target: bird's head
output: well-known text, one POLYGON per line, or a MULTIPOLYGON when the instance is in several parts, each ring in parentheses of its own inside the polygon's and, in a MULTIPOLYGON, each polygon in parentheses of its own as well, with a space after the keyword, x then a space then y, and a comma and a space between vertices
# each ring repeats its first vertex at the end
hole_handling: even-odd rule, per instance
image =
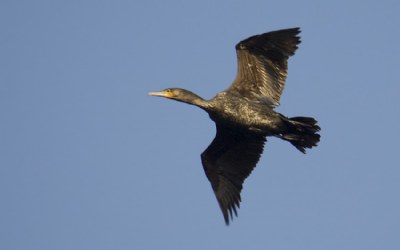
POLYGON ((163 97, 190 104, 198 106, 203 106, 200 104, 204 101, 202 98, 195 94, 190 91, 184 89, 178 88, 169 88, 159 92, 149 92, 148 94, 152 96, 156 96, 163 97))
POLYGON ((171 99, 176 99, 180 97, 178 96, 182 96, 183 89, 173 88, 167 88, 167 89, 157 92, 149 92, 148 94, 152 96, 156 96, 163 97, 171 99))

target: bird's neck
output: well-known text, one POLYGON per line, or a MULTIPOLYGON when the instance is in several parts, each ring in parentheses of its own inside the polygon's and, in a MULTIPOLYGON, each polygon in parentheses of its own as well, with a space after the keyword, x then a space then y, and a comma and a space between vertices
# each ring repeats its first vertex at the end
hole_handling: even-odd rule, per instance
POLYGON ((187 99, 179 100, 179 101, 196 106, 205 110, 208 110, 210 107, 210 103, 201 97, 193 93, 190 94, 192 94, 191 98, 186 100, 187 99))

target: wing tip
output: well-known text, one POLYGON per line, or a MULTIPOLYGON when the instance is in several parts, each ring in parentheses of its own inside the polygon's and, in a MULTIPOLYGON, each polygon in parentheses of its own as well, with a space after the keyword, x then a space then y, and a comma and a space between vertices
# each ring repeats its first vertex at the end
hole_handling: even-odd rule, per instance
POLYGON ((237 218, 238 216, 237 208, 238 210, 239 206, 238 206, 232 205, 232 206, 228 208, 223 208, 221 205, 221 208, 223 215, 226 226, 229 226, 231 220, 232 221, 234 218, 234 214, 237 218))
POLYGON ((224 219, 226 226, 229 226, 231 220, 232 221, 234 217, 238 217, 238 210, 240 207, 241 198, 239 193, 239 195, 234 198, 232 196, 227 202, 225 199, 225 202, 217 197, 218 202, 221 210, 223 214, 224 219))
POLYGON ((301 40, 299 35, 301 32, 301 28, 299 27, 295 27, 293 28, 289 28, 276 30, 257 35, 252 36, 245 39, 236 44, 235 48, 237 49, 235 50, 245 50, 254 45, 252 41, 259 40, 259 41, 263 41, 265 39, 270 40, 277 40, 275 41, 284 40, 289 41, 290 39, 293 44, 295 48, 292 55, 293 55, 295 50, 299 47, 296 46, 301 43, 301 40))

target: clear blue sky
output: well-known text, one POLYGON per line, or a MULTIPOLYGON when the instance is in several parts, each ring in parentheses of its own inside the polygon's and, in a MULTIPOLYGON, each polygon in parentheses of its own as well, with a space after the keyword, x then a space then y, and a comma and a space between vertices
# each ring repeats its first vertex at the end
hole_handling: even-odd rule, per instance
POLYGON ((400 249, 400 173, 399 154, 400 94, 399 57, 400 31, 400 1, 140 1, 31 1, 2 1, 0 7, 0 250, 109 249, 272 249, 291 250, 400 249), (235 44, 245 37, 277 29, 298 26, 302 28, 302 43, 296 55, 290 59, 288 80, 278 111, 290 116, 304 115, 317 117, 322 128, 320 146, 303 155, 288 143, 277 139, 269 139, 257 168, 245 183, 239 215, 230 226, 226 227, 211 188, 201 166, 200 154, 214 138, 215 126, 204 111, 181 103, 147 96, 147 92, 172 87, 187 88, 208 99, 231 84, 236 74, 235 44))

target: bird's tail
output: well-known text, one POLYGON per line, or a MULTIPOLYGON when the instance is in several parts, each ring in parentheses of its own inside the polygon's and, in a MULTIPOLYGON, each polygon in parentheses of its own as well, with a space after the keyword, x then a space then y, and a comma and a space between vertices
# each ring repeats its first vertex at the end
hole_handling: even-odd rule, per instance
POLYGON ((317 131, 320 131, 320 127, 317 125, 317 121, 311 117, 294 117, 286 119, 288 127, 288 131, 280 136, 283 139, 288 141, 300 151, 305 154, 305 148, 311 148, 318 145, 316 144, 320 141, 320 136, 317 131))

